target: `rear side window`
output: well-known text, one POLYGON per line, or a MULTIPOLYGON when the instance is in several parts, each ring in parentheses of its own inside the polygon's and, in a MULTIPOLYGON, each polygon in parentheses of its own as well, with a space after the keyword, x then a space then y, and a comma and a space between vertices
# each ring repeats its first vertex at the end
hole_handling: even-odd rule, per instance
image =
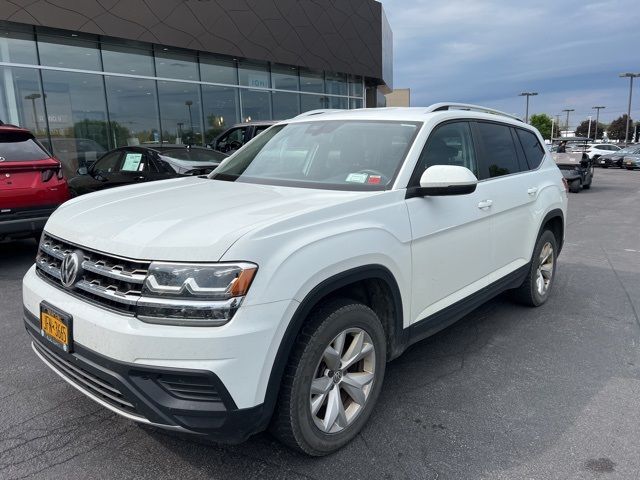
POLYGON ((451 123, 446 123, 435 128, 431 134, 422 152, 413 175, 409 186, 417 186, 424 171, 428 168, 435 165, 449 165, 462 166, 467 168, 477 175, 478 171, 473 141, 470 127, 468 122, 453 122, 451 123))
POLYGON ((29 135, 22 133, 0 133, 0 161, 14 162, 15 161, 30 161, 47 159, 51 156, 29 135))
POLYGON ((520 140, 529 168, 533 170, 539 166, 545 154, 544 150, 535 134, 526 130, 516 129, 517 134, 520 140))
POLYGON ((480 171, 479 179, 484 179, 507 175, 519 172, 520 170, 516 148, 511 133, 510 127, 492 123, 476 122, 476 128, 478 139, 482 146, 481 152, 480 171))

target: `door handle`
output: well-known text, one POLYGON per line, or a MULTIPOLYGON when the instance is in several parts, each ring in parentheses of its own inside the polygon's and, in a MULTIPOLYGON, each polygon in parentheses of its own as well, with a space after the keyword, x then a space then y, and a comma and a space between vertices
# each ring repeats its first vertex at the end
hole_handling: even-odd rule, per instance
POLYGON ((491 201, 493 200, 484 200, 478 203, 478 208, 481 209, 485 210, 491 207, 493 202, 491 201))
POLYGON ((528 195, 532 196, 536 194, 538 190, 538 188, 536 187, 532 187, 527 190, 528 195))

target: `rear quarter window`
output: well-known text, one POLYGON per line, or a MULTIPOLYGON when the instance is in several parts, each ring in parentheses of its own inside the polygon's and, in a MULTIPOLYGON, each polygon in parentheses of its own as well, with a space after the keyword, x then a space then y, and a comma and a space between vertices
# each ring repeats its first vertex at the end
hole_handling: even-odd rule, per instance
POLYGON ((51 157, 30 135, 16 132, 4 132, 0 134, 0 161, 14 162, 19 161, 27 161, 42 160, 51 157))
POLYGON ((520 140, 530 170, 536 169, 540 164, 544 158, 545 152, 536 135, 528 131, 520 129, 516 129, 518 137, 520 140))

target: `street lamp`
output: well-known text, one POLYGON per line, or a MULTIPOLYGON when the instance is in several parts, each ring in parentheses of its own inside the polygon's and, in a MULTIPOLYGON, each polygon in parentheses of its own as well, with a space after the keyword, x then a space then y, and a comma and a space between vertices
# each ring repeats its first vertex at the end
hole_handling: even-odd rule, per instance
POLYGON ((597 111, 596 116, 595 130, 594 141, 597 141, 598 126, 599 118, 599 114, 600 110, 606 108, 605 106, 595 106, 591 108, 597 111))
POLYGON ((31 100, 32 104, 34 120, 36 128, 36 132, 39 132, 39 126, 36 109, 35 102, 35 100, 41 98, 41 95, 37 93, 33 93, 24 97, 27 100, 31 100))
POLYGON ((629 78, 630 80, 629 98, 628 105, 627 119, 625 133, 625 145, 628 145, 628 137, 630 122, 630 115, 632 99, 633 79, 636 77, 640 77, 640 73, 623 73, 618 75, 621 78, 629 78))
POLYGON ((574 109, 564 109, 561 111, 566 112, 566 126, 565 131, 567 131, 568 133, 569 127, 569 118, 570 112, 572 112, 576 110, 574 109))
POLYGON ((520 96, 525 96, 526 98, 526 108, 525 119, 525 123, 528 123, 529 113, 529 97, 533 96, 537 96, 539 94, 536 92, 523 92, 518 95, 520 96))
POLYGON ((193 101, 189 100, 188 99, 185 103, 188 109, 190 122, 190 127, 192 134, 194 129, 193 126, 192 113, 191 106, 193 105, 193 101))

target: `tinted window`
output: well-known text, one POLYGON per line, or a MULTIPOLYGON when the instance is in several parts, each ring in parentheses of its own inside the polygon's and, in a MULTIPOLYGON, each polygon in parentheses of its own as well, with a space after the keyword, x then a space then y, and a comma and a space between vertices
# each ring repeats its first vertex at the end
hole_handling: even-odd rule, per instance
POLYGON ((116 171, 119 161, 121 155, 121 151, 117 151, 106 154, 102 157, 94 164, 93 171, 98 172, 111 172, 116 171))
POLYGON ((27 161, 40 160, 49 158, 48 153, 43 149, 31 138, 24 134, 4 133, 0 133, 0 161, 27 161))
POLYGON ((514 173, 520 171, 517 154, 509 126, 490 123, 479 122, 476 124, 479 139, 483 146, 483 152, 480 171, 480 179, 491 178, 514 173))
POLYGON ((528 165, 530 169, 536 169, 540 164, 545 154, 545 151, 534 134, 528 131, 517 129, 517 133, 523 148, 528 165))
POLYGON ((409 186, 417 186, 424 171, 428 168, 435 165, 453 165, 466 167, 477 175, 478 171, 470 127, 467 122, 457 122, 453 123, 448 123, 437 127, 431 134, 421 154, 415 171, 409 186))

